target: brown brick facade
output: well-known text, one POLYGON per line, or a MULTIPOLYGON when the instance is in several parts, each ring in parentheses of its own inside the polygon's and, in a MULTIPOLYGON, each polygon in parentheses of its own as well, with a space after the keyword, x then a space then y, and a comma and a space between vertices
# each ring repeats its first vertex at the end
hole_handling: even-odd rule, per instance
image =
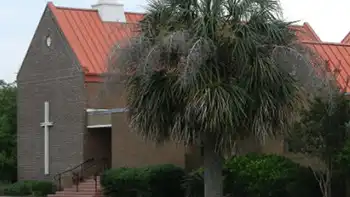
POLYGON ((101 83, 88 83, 87 82, 86 87, 88 94, 87 93, 88 107, 91 108, 102 108, 106 109, 117 108, 124 108, 126 104, 125 99, 124 85, 122 84, 115 84, 112 90, 107 83, 103 82, 99 82, 101 83))
POLYGON ((17 77, 18 87, 18 175, 19 180, 28 179, 51 179, 55 174, 79 163, 83 160, 83 135, 85 128, 85 116, 84 109, 85 105, 84 92, 84 76, 77 61, 61 31, 60 31, 50 10, 46 8, 42 18, 31 43, 21 68, 17 77), (50 120, 55 123, 49 130, 50 152, 50 164, 49 168, 50 172, 49 176, 44 176, 44 130, 40 125, 44 118, 44 101, 49 101, 50 105, 50 120), (52 39, 52 45, 48 48, 45 41, 48 34, 52 39))
MULTIPOLYGON (((182 145, 177 145, 173 143, 168 143, 163 146, 157 147, 153 142, 146 142, 139 136, 129 131, 125 113, 118 113, 112 114, 112 129, 86 129, 87 118, 84 108, 124 108, 126 103, 123 84, 115 85, 113 90, 107 89, 105 83, 86 83, 80 65, 56 22, 51 10, 46 8, 17 78, 18 86, 18 176, 19 180, 30 179, 51 179, 54 175, 78 164, 90 158, 98 159, 104 157, 109 158, 111 167, 132 166, 139 166, 164 163, 170 163, 185 167, 195 168, 201 165, 201 156, 199 147, 186 148, 182 145), (39 126, 44 117, 44 101, 50 101, 50 120, 55 124, 49 129, 50 141, 50 176, 44 176, 44 129, 39 126), (45 40, 49 34, 52 39, 52 45, 47 48, 45 40), (111 91, 115 94, 107 94, 111 91)), ((280 140, 274 141, 269 141, 266 147, 260 147, 251 139, 239 145, 246 151, 281 152, 283 145, 280 140)))
POLYGON ((125 166, 140 166, 148 164, 165 163, 172 163, 185 166, 185 147, 177 147, 173 143, 160 148, 151 143, 144 143, 141 138, 128 132, 126 118, 116 119, 114 129, 86 129, 86 119, 85 108, 106 108, 125 107, 125 97, 123 85, 117 85, 113 95, 109 94, 104 83, 85 83, 81 68, 50 10, 46 9, 35 33, 17 78, 18 84, 18 176, 19 180, 32 179, 44 179, 51 180, 54 175, 76 165, 90 158, 110 158, 112 167, 125 166), (40 125, 44 117, 44 101, 50 101, 50 121, 55 123, 49 130, 50 140, 50 172, 48 176, 44 175, 44 130, 40 125), (49 34, 52 39, 52 45, 47 48, 45 40, 49 34))
POLYGON ((130 132, 128 128, 127 118, 125 113, 115 113, 112 117, 112 126, 113 124, 112 132, 112 167, 122 167, 126 166, 133 167, 138 167, 146 165, 150 165, 159 164, 169 163, 177 165, 185 168, 185 153, 186 151, 184 146, 180 144, 176 144, 171 142, 165 144, 161 146, 157 146, 152 142, 146 142, 139 136, 135 133, 130 132))

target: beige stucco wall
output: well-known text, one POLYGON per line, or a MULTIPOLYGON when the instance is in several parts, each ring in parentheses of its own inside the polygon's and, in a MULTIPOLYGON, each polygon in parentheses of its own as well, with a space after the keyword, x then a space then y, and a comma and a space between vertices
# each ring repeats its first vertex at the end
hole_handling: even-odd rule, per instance
POLYGON ((123 166, 132 167, 140 167, 148 165, 161 164, 174 164, 181 167, 185 167, 185 147, 182 145, 177 145, 174 143, 169 142, 161 146, 157 146, 152 142, 145 142, 141 137, 136 134, 129 131, 127 118, 125 113, 116 113, 112 115, 112 168, 123 167, 123 166))

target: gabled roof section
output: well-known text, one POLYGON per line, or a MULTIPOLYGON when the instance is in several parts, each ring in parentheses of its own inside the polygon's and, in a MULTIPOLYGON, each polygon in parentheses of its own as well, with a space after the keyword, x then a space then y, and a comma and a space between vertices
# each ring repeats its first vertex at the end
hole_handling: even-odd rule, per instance
MULTIPOLYGON (((48 2, 48 7, 53 13, 57 22, 82 66, 86 76, 86 81, 90 82, 101 81, 99 75, 105 72, 106 70, 108 59, 108 55, 111 49, 116 42, 136 34, 136 24, 143 18, 143 14, 139 13, 135 13, 125 12, 127 23, 111 22, 103 22, 100 18, 97 10, 91 9, 82 9, 62 7, 56 7, 52 2, 48 2)), ((293 25, 292 28, 298 31, 297 34, 298 38, 302 41, 322 42, 320 39, 308 23, 304 23, 303 25, 293 25)))
POLYGON ((341 88, 347 92, 350 92, 349 83, 348 85, 350 78, 350 44, 346 44, 332 43, 322 42, 304 41, 303 43, 307 45, 307 46, 315 51, 322 59, 328 63, 329 67, 329 69, 333 70, 337 70, 339 73, 337 77, 338 84, 341 88))
POLYGON ((315 32, 309 23, 305 22, 303 25, 299 26, 300 25, 295 25, 291 26, 291 28, 297 31, 297 37, 302 41, 311 41, 322 42, 318 35, 315 32))
POLYGON ((61 7, 56 7, 52 2, 48 2, 48 6, 53 13, 57 22, 78 59, 85 72, 87 81, 93 81, 97 79, 94 76, 101 74, 105 71, 109 53, 111 48, 116 42, 121 40, 124 38, 129 37, 135 34, 135 27, 138 21, 142 19, 143 14, 125 12, 127 23, 111 22, 102 22, 98 13, 97 10, 91 9, 81 9, 61 7))

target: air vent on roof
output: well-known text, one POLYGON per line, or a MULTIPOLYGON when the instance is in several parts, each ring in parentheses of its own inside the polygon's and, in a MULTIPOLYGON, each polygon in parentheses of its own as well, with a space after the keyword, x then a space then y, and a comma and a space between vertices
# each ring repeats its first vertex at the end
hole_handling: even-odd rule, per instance
POLYGON ((98 0, 98 3, 92 6, 93 9, 97 9, 99 14, 102 21, 107 22, 126 22, 126 20, 124 10, 124 5, 118 2, 118 0, 98 0))

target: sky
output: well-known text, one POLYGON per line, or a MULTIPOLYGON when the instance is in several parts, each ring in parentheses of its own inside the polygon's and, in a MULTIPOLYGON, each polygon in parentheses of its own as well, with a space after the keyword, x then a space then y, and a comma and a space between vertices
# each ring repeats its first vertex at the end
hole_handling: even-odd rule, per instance
MULTIPOLYGON (((12 0, 2 2, 0 9, 0 78, 8 82, 12 82, 16 79, 16 75, 21 65, 35 31, 48 0, 22 0, 18 1, 12 0)), ((320 37, 323 41, 332 42, 340 42, 350 30, 350 14, 349 10, 350 4, 350 0, 281 0, 282 7, 284 11, 284 16, 287 20, 294 21, 299 21, 299 23, 308 22, 320 37)), ((55 5, 59 6, 85 8, 89 8, 98 0, 52 0, 55 5)), ((126 11, 142 12, 148 0, 118 0, 123 3, 126 11)))

